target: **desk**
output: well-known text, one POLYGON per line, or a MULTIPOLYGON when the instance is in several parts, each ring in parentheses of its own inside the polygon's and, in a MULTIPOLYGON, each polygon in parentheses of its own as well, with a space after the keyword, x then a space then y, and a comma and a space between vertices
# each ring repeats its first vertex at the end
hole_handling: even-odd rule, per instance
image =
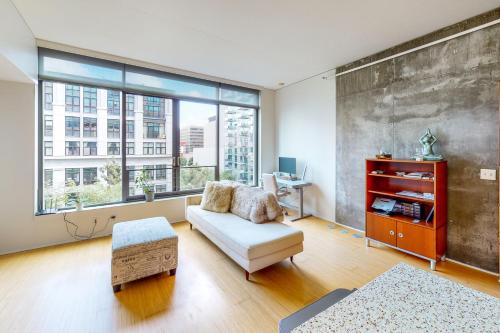
POLYGON ((299 217, 290 220, 293 222, 310 216, 312 215, 304 215, 303 206, 303 191, 304 187, 310 186, 313 184, 312 183, 301 180, 292 180, 284 179, 277 177, 276 176, 277 183, 284 186, 292 188, 298 191, 300 196, 299 203, 299 217))

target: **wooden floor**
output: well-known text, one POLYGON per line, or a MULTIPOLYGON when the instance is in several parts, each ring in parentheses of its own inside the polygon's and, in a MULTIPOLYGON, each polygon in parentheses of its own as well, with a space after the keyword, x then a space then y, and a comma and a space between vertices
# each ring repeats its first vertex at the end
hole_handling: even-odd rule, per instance
MULTIPOLYGON (((109 237, 10 255, 0 257, 0 332, 110 332, 115 331, 138 332, 276 332, 279 320, 336 288, 359 288, 400 261, 428 270, 428 262, 384 247, 365 247, 364 239, 352 231, 331 225, 317 218, 309 218, 292 224, 305 232, 305 251, 295 257, 294 264, 287 260, 251 275, 251 281, 246 281, 244 271, 226 256, 198 231, 190 231, 187 222, 173 225, 179 236, 179 266, 175 278, 164 274, 127 284, 121 292, 114 294, 110 285, 110 241, 109 237)), ((500 298, 500 286, 495 277, 448 262, 438 263, 436 274, 500 298)))

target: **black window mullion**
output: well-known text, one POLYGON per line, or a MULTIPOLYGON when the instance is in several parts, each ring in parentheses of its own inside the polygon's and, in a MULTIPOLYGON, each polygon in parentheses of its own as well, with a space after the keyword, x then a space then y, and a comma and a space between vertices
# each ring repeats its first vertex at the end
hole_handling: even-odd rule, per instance
POLYGON ((180 137, 179 106, 180 104, 178 99, 173 99, 172 102, 172 126, 173 130, 172 137, 172 159, 173 157, 172 166, 172 178, 173 176, 172 185, 172 191, 176 192, 180 191, 180 155, 180 137))
POLYGON ((217 104, 216 115, 216 157, 215 176, 215 180, 219 181, 220 179, 220 167, 219 163, 220 159, 219 153, 220 154, 219 148, 220 132, 220 125, 219 121, 220 117, 220 104, 217 104))
POLYGON ((121 163, 122 179, 122 201, 127 201, 129 196, 129 173, 126 167, 126 155, 127 157, 126 151, 127 147, 126 146, 126 113, 125 109, 126 101, 126 93, 122 90, 122 96, 120 109, 121 113, 120 120, 121 118, 121 129, 122 127, 121 134, 121 157, 122 165, 121 163))

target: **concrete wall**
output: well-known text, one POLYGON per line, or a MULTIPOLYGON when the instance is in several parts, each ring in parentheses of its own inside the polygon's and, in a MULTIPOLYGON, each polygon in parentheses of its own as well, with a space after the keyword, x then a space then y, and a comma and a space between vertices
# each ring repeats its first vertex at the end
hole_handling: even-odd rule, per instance
POLYGON ((336 217, 338 222, 364 230, 364 191, 365 181, 364 158, 373 156, 381 148, 393 153, 396 158, 408 158, 419 145, 417 140, 428 126, 439 139, 435 151, 443 154, 449 162, 448 213, 448 257, 491 271, 498 271, 498 181, 479 180, 480 168, 498 169, 498 81, 500 77, 500 25, 493 26, 414 52, 337 77, 337 162, 336 217))
MULTIPOLYGON (((308 166, 306 179, 314 185, 305 189, 304 202, 306 212, 330 221, 334 221, 335 202, 335 87, 334 72, 320 75, 283 88, 276 92, 276 157, 281 156, 297 158, 297 171, 300 176, 306 162, 308 166)), ((296 194, 295 194, 286 200, 295 205, 299 202, 296 194)))

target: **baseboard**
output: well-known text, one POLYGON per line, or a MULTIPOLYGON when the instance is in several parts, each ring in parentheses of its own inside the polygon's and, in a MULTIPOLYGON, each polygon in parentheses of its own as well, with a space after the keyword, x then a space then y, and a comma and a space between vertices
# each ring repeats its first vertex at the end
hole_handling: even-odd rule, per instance
POLYGON ((461 262, 457 260, 451 259, 447 257, 446 256, 446 261, 448 261, 467 267, 473 269, 495 276, 499 276, 499 273, 497 273, 487 270, 481 268, 468 264, 461 262))
MULTIPOLYGON (((448 261, 467 267, 476 270, 480 271, 487 274, 500 277, 499 273, 494 272, 484 269, 468 264, 462 262, 457 260, 446 257, 446 261, 448 261)), ((356 231, 364 234, 366 232, 364 231, 341 223, 335 222, 331 222, 342 227, 356 231)))
POLYGON ((357 232, 359 232, 363 234, 365 234, 365 231, 363 230, 352 227, 338 222, 330 222, 335 224, 341 226, 345 228, 353 230, 357 232))
MULTIPOLYGON (((22 252, 30 251, 38 249, 62 245, 79 242, 84 241, 88 239, 77 240, 73 239, 69 239, 64 241, 52 242, 43 244, 39 244, 34 246, 19 248, 11 250, 4 251, 0 251, 0 256, 12 254, 22 252)), ((111 232, 108 233, 100 234, 99 235, 89 239, 88 240, 95 239, 100 239, 98 238, 106 237, 111 235, 111 232)), ((186 221, 183 217, 182 219, 172 221, 168 221, 172 224, 178 223, 186 221)))

